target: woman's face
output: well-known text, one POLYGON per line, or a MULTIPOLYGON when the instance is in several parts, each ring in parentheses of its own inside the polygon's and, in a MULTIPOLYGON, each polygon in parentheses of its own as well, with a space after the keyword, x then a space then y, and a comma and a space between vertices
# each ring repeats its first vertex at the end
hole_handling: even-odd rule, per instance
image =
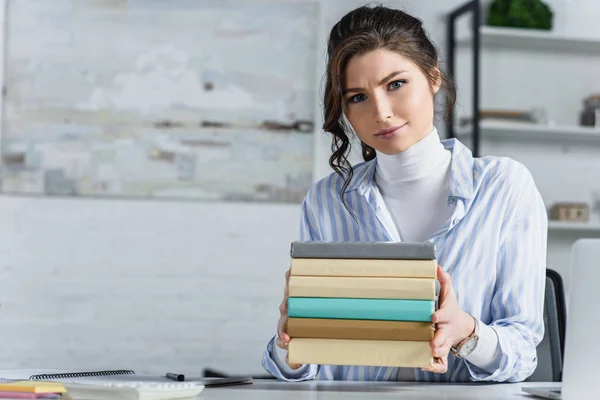
POLYGON ((405 151, 431 132, 433 128, 433 115, 434 107, 433 96, 439 89, 439 83, 433 86, 417 65, 407 58, 395 52, 383 49, 378 49, 350 59, 346 67, 344 87, 344 109, 346 116, 362 142, 383 153, 390 155, 405 151))

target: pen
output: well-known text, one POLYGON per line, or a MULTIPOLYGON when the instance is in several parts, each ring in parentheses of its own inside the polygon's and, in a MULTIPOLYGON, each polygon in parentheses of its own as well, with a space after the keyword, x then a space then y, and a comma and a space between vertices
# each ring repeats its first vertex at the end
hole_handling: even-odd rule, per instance
POLYGON ((184 374, 171 373, 169 372, 165 374, 166 378, 177 381, 184 381, 185 379, 185 378, 184 374))

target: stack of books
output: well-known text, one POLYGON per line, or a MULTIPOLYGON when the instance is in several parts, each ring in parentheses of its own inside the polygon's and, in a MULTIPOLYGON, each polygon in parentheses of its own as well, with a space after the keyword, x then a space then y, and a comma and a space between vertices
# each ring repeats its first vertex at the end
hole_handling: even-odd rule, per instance
POLYGON ((429 367, 434 364, 430 344, 436 330, 430 319, 437 306, 439 287, 434 243, 332 242, 293 242, 291 249, 291 272, 289 281, 288 318, 287 331, 291 339, 287 350, 290 363, 341 365, 410 367, 429 367))

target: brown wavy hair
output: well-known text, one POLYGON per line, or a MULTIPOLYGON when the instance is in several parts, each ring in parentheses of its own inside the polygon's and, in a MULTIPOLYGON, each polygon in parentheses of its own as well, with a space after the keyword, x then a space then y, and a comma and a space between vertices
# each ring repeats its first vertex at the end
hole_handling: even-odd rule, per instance
MULTIPOLYGON (((453 81, 439 69, 438 52, 423 27, 422 21, 402 11, 378 5, 379 6, 362 6, 346 14, 333 27, 329 36, 327 51, 328 55, 324 97, 324 119, 323 130, 332 134, 331 154, 328 164, 345 180, 341 191, 342 197, 353 175, 353 170, 347 158, 351 149, 349 134, 352 130, 343 117, 343 94, 345 69, 351 58, 378 49, 386 49, 397 53, 413 61, 427 77, 431 85, 440 82, 441 88, 446 94, 446 116, 452 111, 456 98, 456 89, 453 81)), ((361 142, 362 156, 365 161, 373 160, 377 155, 373 148, 361 142)))

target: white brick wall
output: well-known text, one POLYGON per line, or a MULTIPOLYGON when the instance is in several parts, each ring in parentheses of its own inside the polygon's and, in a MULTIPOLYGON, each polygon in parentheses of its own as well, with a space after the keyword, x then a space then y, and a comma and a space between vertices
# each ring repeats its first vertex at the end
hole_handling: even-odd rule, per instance
POLYGON ((82 366, 135 368, 141 370, 163 368, 200 373, 202 367, 211 366, 237 372, 260 372, 259 362, 262 349, 275 330, 277 307, 281 299, 283 276, 289 262, 289 243, 297 237, 298 205, 272 205, 187 203, 21 198, 5 197, 0 199, 0 278, 1 322, 0 327, 0 367, 45 365, 69 368, 82 366))

